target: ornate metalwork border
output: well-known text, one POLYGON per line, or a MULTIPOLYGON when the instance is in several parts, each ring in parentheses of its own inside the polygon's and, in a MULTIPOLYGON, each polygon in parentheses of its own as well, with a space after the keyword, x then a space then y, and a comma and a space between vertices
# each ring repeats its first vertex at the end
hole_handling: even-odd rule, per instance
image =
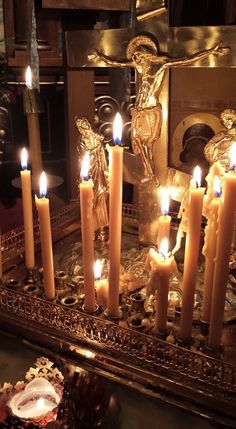
POLYGON ((16 316, 20 323, 21 318, 27 321, 31 321, 48 328, 55 330, 55 335, 68 335, 75 339, 92 344, 96 347, 102 348, 131 360, 135 359, 135 365, 168 374, 180 380, 184 379, 184 383, 197 387, 206 392, 210 392, 213 396, 225 398, 236 394, 236 368, 226 362, 209 357, 172 344, 152 336, 120 326, 110 321, 86 314, 78 310, 65 307, 61 305, 2 287, 0 287, 0 310, 16 316))

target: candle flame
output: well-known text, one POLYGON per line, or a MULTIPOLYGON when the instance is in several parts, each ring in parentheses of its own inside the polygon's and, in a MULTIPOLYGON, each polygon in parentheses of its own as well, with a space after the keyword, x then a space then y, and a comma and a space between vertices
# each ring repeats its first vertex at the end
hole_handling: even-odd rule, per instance
POLYGON ((102 264, 100 260, 98 259, 97 259, 94 264, 94 276, 96 280, 99 280, 101 278, 102 272, 102 264))
POLYGON ((32 74, 30 66, 28 66, 26 70, 26 86, 30 89, 32 89, 32 74))
POLYGON ((160 248, 159 252, 163 255, 164 259, 167 259, 168 257, 169 243, 167 238, 165 238, 161 241, 160 248))
POLYGON ((89 152, 86 152, 82 161, 81 169, 80 174, 81 178, 84 180, 88 180, 89 176, 90 160, 90 156, 89 152))
POLYGON ((23 170, 27 170, 27 168, 28 154, 26 148, 23 148, 21 152, 21 166, 23 170))
POLYGON ((233 142, 230 149, 230 169, 232 170, 236 170, 236 142, 233 142))
POLYGON ((169 193, 167 189, 165 189, 162 191, 161 204, 161 210, 163 215, 168 215, 169 211, 169 206, 170 198, 169 193))
POLYGON ((47 177, 45 172, 44 171, 41 173, 40 180, 40 197, 42 198, 46 196, 47 192, 47 177))
POLYGON ((199 187, 201 186, 201 170, 199 166, 196 166, 193 172, 193 177, 196 183, 196 186, 199 187))
POLYGON ((220 197, 221 193, 221 185, 220 181, 219 176, 215 176, 214 178, 213 185, 214 193, 216 197, 220 197))
POLYGON ((115 145, 119 145, 121 143, 122 137, 122 119, 120 113, 118 112, 115 116, 115 118, 113 124, 113 140, 115 144, 115 145))
POLYGON ((43 398, 39 398, 36 403, 37 408, 41 408, 40 409, 44 408, 45 402, 43 398))

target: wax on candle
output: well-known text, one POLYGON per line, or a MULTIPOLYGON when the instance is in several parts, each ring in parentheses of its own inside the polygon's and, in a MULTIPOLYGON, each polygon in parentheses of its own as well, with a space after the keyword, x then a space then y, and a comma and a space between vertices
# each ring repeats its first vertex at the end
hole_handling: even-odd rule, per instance
POLYGON ((167 189, 163 189, 162 191, 161 200, 161 206, 162 216, 159 217, 158 224, 158 248, 160 248, 161 243, 164 238, 167 238, 169 241, 170 234, 171 216, 168 215, 169 211, 169 199, 170 201, 169 193, 167 189))
POLYGON ((172 274, 177 270, 176 264, 173 256, 168 254, 168 248, 169 244, 167 238, 164 238, 161 243, 159 252, 157 252, 151 248, 148 255, 147 260, 147 265, 150 272, 150 281, 148 284, 148 293, 149 295, 151 290, 154 295, 155 292, 156 298, 155 305, 156 311, 155 328, 158 333, 165 333, 167 330, 167 317, 168 303, 169 283, 169 279, 172 274))
POLYGON ((35 266, 34 242, 33 219, 32 204, 31 175, 31 171, 27 169, 27 161, 28 157, 27 150, 23 147, 21 154, 21 161, 22 171, 20 172, 21 176, 22 199, 23 209, 24 236, 25 238, 25 262, 26 268, 31 269, 35 266))
POLYGON ((210 322, 210 318, 212 295, 213 280, 215 265, 216 247, 217 241, 218 219, 219 206, 220 204, 221 186, 219 176, 214 177, 213 185, 215 196, 209 203, 207 208, 208 218, 207 224, 205 228, 205 237, 203 249, 202 253, 205 257, 204 287, 203 298, 203 307, 202 320, 206 322, 210 322))
POLYGON ((194 170, 194 178, 190 181, 189 196, 189 206, 186 237, 184 261, 184 269, 182 287, 183 291, 181 317, 180 323, 179 338, 183 341, 189 341, 191 337, 194 300, 195 286, 197 277, 200 236, 202 216, 202 210, 205 188, 201 187, 201 169, 197 166, 194 170))
POLYGON ((95 261, 94 267, 95 285, 97 302, 100 307, 105 308, 107 307, 108 291, 108 279, 104 278, 100 278, 102 277, 102 264, 100 260, 99 259, 95 261))
POLYGON ((93 183, 91 179, 89 179, 89 152, 85 153, 82 163, 81 171, 80 176, 81 174, 82 181, 79 186, 80 192, 81 225, 82 237, 83 265, 84 287, 85 298, 84 305, 85 310, 89 312, 93 312, 96 307, 95 297, 94 276, 94 229, 93 206, 94 195, 93 192, 93 183))
POLYGON ((120 147, 122 132, 122 120, 120 114, 117 113, 114 121, 113 132, 113 137, 115 145, 114 147, 109 146, 109 278, 108 301, 108 315, 112 317, 118 317, 119 313, 119 292, 120 270, 121 239, 122 219, 122 191, 123 169, 123 148, 120 147))
POLYGON ((45 172, 42 172, 40 179, 40 198, 35 197, 36 206, 38 211, 40 231, 40 235, 42 255, 43 274, 44 282, 44 289, 46 298, 50 299, 54 299, 55 295, 54 269, 53 259, 52 242, 50 215, 49 200, 46 196, 47 192, 47 178, 45 172))
POLYGON ((236 201, 236 142, 234 142, 231 147, 230 154, 230 171, 225 174, 223 178, 222 195, 219 210, 219 216, 215 264, 211 309, 210 325, 208 343, 209 347, 216 348, 220 346, 224 316, 224 308, 229 269, 229 261, 235 221, 236 201))
MULTIPOLYGON (((42 164, 41 141, 40 134, 39 117, 38 113, 33 107, 31 112, 26 112, 27 118, 28 133, 30 149, 32 165, 32 169, 33 175, 38 178, 42 170, 42 164)), ((32 88, 32 75, 31 68, 28 66, 26 70, 26 92, 30 93, 37 90, 32 88)))

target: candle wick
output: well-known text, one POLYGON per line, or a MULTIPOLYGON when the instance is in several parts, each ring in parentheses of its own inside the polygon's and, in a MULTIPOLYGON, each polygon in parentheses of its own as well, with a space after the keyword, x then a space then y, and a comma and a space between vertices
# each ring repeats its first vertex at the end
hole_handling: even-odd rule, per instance
POLYGON ((119 138, 115 138, 114 141, 114 145, 117 146, 118 145, 119 147, 120 143, 121 143, 119 138))
POLYGON ((90 176, 88 174, 87 176, 83 176, 82 178, 82 182, 86 182, 90 180, 90 176))

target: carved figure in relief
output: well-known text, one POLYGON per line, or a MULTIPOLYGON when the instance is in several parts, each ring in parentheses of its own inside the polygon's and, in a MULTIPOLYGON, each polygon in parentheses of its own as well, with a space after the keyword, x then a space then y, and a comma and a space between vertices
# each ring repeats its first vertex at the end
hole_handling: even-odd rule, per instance
POLYGON ((225 128, 219 133, 215 135, 211 138, 207 144, 204 149, 204 153, 207 160, 211 165, 216 162, 219 161, 225 168, 229 168, 229 163, 230 155, 229 157, 230 148, 232 144, 236 139, 236 111, 232 109, 226 109, 221 113, 220 118, 222 123, 225 128))
POLYGON ((80 143, 77 147, 78 151, 81 157, 86 151, 90 151, 90 169, 89 174, 93 180, 94 188, 94 219, 95 229, 102 228, 108 225, 107 197, 108 183, 107 174, 108 170, 104 146, 103 145, 104 137, 98 134, 93 131, 89 122, 86 118, 80 118, 76 117, 76 125, 80 135, 80 143))

